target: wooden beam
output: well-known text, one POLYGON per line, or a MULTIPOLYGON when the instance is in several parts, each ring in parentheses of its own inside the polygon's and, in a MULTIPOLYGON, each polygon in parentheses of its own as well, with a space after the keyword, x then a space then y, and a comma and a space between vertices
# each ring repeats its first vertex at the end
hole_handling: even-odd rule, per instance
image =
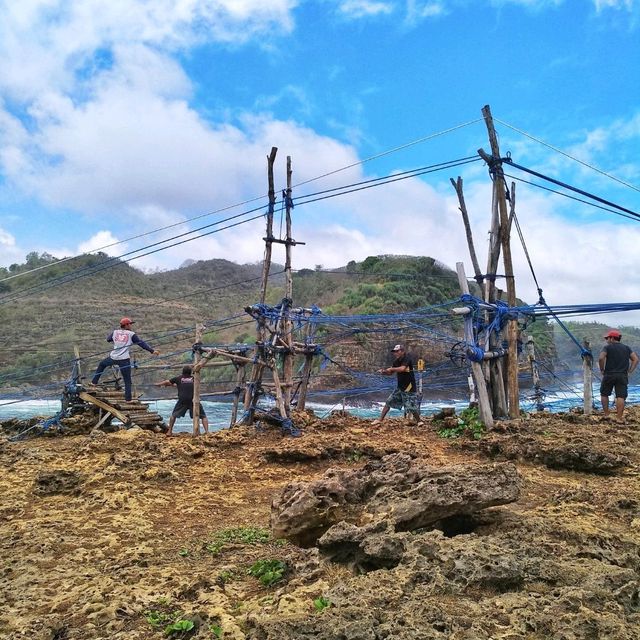
POLYGON ((110 413, 117 418, 122 421, 125 425, 129 423, 129 417, 125 414, 109 404, 95 397, 88 393, 83 391, 79 393, 79 397, 83 400, 99 407, 110 413))

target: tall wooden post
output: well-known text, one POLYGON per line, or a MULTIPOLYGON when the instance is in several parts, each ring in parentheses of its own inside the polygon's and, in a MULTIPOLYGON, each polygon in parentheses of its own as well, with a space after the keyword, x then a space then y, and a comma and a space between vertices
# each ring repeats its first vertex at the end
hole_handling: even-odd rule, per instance
MULTIPOLYGON (((507 210, 506 189, 498 141, 493 122, 490 108, 487 104, 482 110, 488 133, 492 153, 490 157, 480 148, 478 152, 488 164, 493 175, 493 188, 498 209, 500 224, 503 259, 507 288, 507 302, 510 307, 516 307, 516 295, 510 244, 509 219, 507 210)), ((510 319, 508 323, 508 388, 509 414, 511 418, 518 418, 520 413, 519 406, 518 363, 517 347, 518 329, 517 319, 510 319)))
MULTIPOLYGON (((471 367, 477 393, 480 418, 487 429, 493 428, 493 419, 485 380, 480 362, 471 362, 471 367)), ((460 288, 463 294, 469 294, 469 288, 464 269, 463 263, 459 262, 456 266, 460 288)), ((470 344, 474 344, 474 340, 471 315, 467 314, 464 320, 465 341, 470 344)))
POLYGON ((262 280, 261 297, 260 302, 264 304, 266 299, 267 286, 271 262, 272 247, 273 239, 273 221, 276 198, 275 193, 273 169, 277 152, 277 147, 272 147, 270 155, 267 157, 268 167, 268 205, 265 244, 265 251, 263 265, 262 280))
POLYGON ((475 250, 471 228, 463 192, 463 180, 459 175, 456 182, 451 178, 450 180, 457 194, 459 202, 459 209, 462 216, 465 229, 470 256, 476 280, 480 286, 482 279, 482 274, 475 250))
POLYGON ((590 343, 586 337, 583 341, 584 352, 582 357, 583 361, 583 392, 584 396, 583 401, 583 409, 584 415, 591 415, 593 408, 593 392, 592 385, 593 373, 592 369, 593 365, 593 357, 590 348, 590 343))
MULTIPOLYGON (((266 301, 266 297, 271 260, 273 237, 273 221, 276 197, 275 197, 274 174, 273 170, 278 147, 272 147, 271 152, 267 159, 268 181, 268 204, 265 243, 265 251, 263 264, 261 294, 260 300, 263 305, 266 301)), ((262 377, 265 357, 265 349, 266 331, 263 317, 257 321, 256 338, 256 355, 258 361, 253 366, 250 382, 246 389, 244 400, 245 410, 250 410, 253 404, 258 384, 262 377)))
POLYGON ((285 262, 285 278, 286 284, 285 297, 288 301, 286 314, 283 319, 282 328, 282 340, 286 348, 283 360, 283 399, 286 412, 290 415, 294 358, 293 347, 292 322, 290 315, 293 294, 292 287, 292 255, 292 246, 293 242, 292 235, 291 210, 291 180, 292 176, 291 157, 287 155, 287 185, 285 201, 286 219, 285 262))
MULTIPOLYGON (((193 416, 193 436, 199 435, 200 409, 200 389, 201 377, 200 368, 197 366, 200 360, 200 354, 197 350, 194 355, 194 362, 192 374, 193 376, 193 406, 192 410, 193 416)), ((204 325, 200 324, 196 324, 195 339, 196 344, 201 342, 204 329, 204 325)))

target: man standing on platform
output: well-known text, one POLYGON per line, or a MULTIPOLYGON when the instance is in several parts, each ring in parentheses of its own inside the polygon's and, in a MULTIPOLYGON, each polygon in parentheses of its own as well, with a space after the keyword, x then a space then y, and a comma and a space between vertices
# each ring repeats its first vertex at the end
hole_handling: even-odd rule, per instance
POLYGON ((97 384, 105 368, 109 366, 117 366, 121 373, 125 388, 125 400, 130 401, 132 397, 131 361, 129 351, 131 346, 135 344, 156 356, 161 354, 141 339, 132 329, 133 321, 129 317, 125 317, 120 320, 120 329, 113 330, 106 340, 113 343, 114 347, 107 358, 103 359, 99 364, 92 380, 92 384, 97 384))
POLYGON ((615 388, 616 420, 620 423, 624 423, 623 415, 628 391, 628 377, 636 369, 639 359, 636 353, 629 347, 621 342, 621 333, 616 330, 610 330, 604 337, 606 343, 599 356, 599 368, 603 375, 600 390, 603 413, 605 418, 609 418, 609 396, 615 388))
POLYGON ((413 368, 413 362, 402 345, 396 344, 392 350, 395 359, 390 367, 378 370, 378 373, 385 375, 397 374, 397 387, 387 399, 380 416, 380 422, 384 419, 391 408, 400 409, 404 407, 413 422, 418 423, 420 414, 416 389, 416 381, 413 368))
MULTIPOLYGON (((168 427, 167 436, 171 436, 176 419, 185 416, 188 411, 191 418, 193 418, 193 410, 194 380, 191 366, 183 366, 182 375, 154 384, 157 386, 177 386, 178 392, 178 400, 173 409, 170 418, 168 427)), ((204 433, 208 433, 209 423, 205 412, 201 403, 199 405, 199 417, 202 422, 204 433)))

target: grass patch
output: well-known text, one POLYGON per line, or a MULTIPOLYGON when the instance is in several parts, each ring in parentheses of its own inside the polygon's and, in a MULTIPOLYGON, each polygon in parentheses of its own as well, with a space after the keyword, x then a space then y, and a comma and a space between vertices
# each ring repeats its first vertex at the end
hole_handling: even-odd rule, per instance
POLYGON ((269 559, 267 560, 260 560, 255 563, 248 570, 248 574, 258 579, 265 586, 270 586, 282 580, 287 569, 287 565, 284 561, 273 559, 269 559))
POLYGON ((257 527, 239 527, 237 528, 231 528, 222 530, 215 533, 212 540, 205 544, 205 549, 213 555, 218 555, 227 544, 245 544, 250 545, 265 544, 271 541, 270 531, 257 527))

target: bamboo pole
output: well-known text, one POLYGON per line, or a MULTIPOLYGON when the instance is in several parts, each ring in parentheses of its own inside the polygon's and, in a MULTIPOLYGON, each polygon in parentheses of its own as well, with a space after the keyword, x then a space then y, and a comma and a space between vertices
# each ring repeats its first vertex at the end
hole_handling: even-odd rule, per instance
POLYGON ((586 337, 583 341, 583 346, 584 350, 582 358, 583 362, 583 409, 584 415, 591 415, 593 408, 593 390, 592 386, 593 376, 593 356, 590 350, 590 343, 586 337))
MULTIPOLYGON (((493 428, 493 419, 486 384, 481 365, 477 362, 471 362, 471 367, 475 385, 478 396, 478 403, 480 418, 487 429, 493 428)), ((463 263, 459 262, 456 266, 460 288, 463 294, 469 294, 469 288, 464 269, 463 263)), ((471 314, 467 314, 464 320, 465 340, 472 345, 474 341, 471 314)))
MULTIPOLYGON (((194 365, 192 373, 193 377, 193 406, 192 410, 193 414, 193 436, 199 435, 200 410, 200 386, 201 378, 200 369, 198 365, 200 358, 200 353, 195 350, 194 357, 194 365)), ((204 329, 204 325, 200 324, 196 324, 195 337, 195 343, 197 344, 201 342, 204 329)))
MULTIPOLYGON (((516 295, 510 244, 509 223, 505 190, 506 188, 497 135, 493 123, 490 107, 486 105, 482 110, 491 146, 492 156, 488 156, 482 149, 477 150, 479 154, 489 165, 494 177, 494 191, 498 208, 501 232, 500 236, 507 287, 507 302, 510 308, 516 306, 516 295)), ((511 418, 519 418, 519 397, 518 374, 517 342, 518 332, 517 319, 508 320, 507 330, 509 353, 507 369, 509 412, 511 418)))

